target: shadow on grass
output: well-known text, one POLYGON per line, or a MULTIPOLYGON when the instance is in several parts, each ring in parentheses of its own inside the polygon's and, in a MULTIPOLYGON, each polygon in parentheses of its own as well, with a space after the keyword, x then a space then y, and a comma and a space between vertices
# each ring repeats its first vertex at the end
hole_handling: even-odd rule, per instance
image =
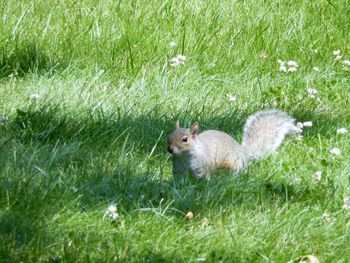
MULTIPOLYGON (((173 128, 173 121, 163 117, 157 112, 150 112, 142 116, 122 115, 118 110, 108 115, 102 112, 92 112, 80 119, 62 113, 61 105, 49 105, 37 108, 31 107, 25 110, 18 110, 14 119, 9 121, 3 131, 5 139, 3 143, 7 145, 0 151, 17 152, 18 156, 16 160, 16 173, 20 169, 25 169, 34 181, 39 179, 33 175, 42 174, 37 191, 46 193, 50 187, 64 194, 68 191, 76 195, 72 189, 83 189, 81 201, 86 204, 92 205, 104 200, 116 200, 125 202, 125 207, 136 207, 159 203, 160 199, 165 198, 169 200, 176 199, 174 205, 176 209, 183 210, 203 207, 220 202, 240 202, 242 193, 249 192, 241 189, 260 189, 252 192, 259 196, 263 187, 265 192, 285 196, 286 190, 292 195, 294 191, 290 187, 269 182, 263 182, 257 187, 251 179, 249 175, 225 176, 226 180, 218 177, 209 182, 199 181, 190 179, 176 183, 170 176, 170 162, 165 147, 165 137, 173 128), (243 185, 248 183, 253 185, 247 188, 243 185), (114 164, 106 163, 105 158, 114 164), (69 184, 71 190, 65 190, 69 184), (70 177, 64 176, 71 173, 70 177)), ((218 117, 213 116, 202 121, 202 127, 212 127, 226 131, 236 138, 241 136, 242 127, 246 117, 233 111, 224 116, 218 117)), ((299 113, 298 118, 311 119, 319 124, 326 123, 325 127, 330 127, 338 121, 324 116, 313 116, 308 113, 299 113)), ((21 175, 6 179, 14 185, 22 181, 21 175)), ((3 163, 13 155, 0 154, 3 163)), ((6 183, 2 185, 1 197, 5 198, 6 183)), ((250 173, 248 170, 242 174, 250 173)), ((311 129, 309 136, 313 134, 311 129)))
MULTIPOLYGON (((170 163, 165 147, 165 137, 173 128, 174 120, 170 120, 156 112, 149 112, 141 116, 123 115, 118 111, 107 115, 102 112, 92 112, 80 118, 63 114, 60 105, 48 105, 37 108, 31 107, 17 111, 13 119, 3 122, 1 131, 0 203, 3 211, 0 217, 0 242, 8 241, 9 245, 0 250, 0 256, 7 256, 34 241, 42 230, 41 239, 45 234, 45 218, 65 209, 84 211, 95 209, 103 204, 106 208, 109 203, 117 203, 121 213, 147 208, 183 219, 188 210, 196 214, 217 213, 224 211, 226 207, 243 207, 249 209, 262 209, 272 203, 299 202, 318 202, 325 193, 321 191, 314 191, 305 186, 296 187, 276 182, 267 175, 253 176, 248 169, 238 174, 221 173, 208 182, 185 177, 178 179, 170 177, 170 163)), ((235 138, 240 137, 243 124, 248 114, 241 114, 233 111, 219 117, 214 115, 202 120, 201 126, 205 128, 216 128, 232 134, 235 138)), ((298 118, 312 120, 325 128, 325 133, 330 132, 326 129, 339 121, 329 116, 315 116, 308 113, 299 113, 298 118)), ((12 258, 20 259, 24 254, 17 257, 13 253, 12 258)), ((145 255, 152 259, 157 255, 145 255)), ((180 119, 188 117, 179 115, 180 119)))
POLYGON ((58 61, 53 61, 53 58, 49 56, 34 42, 30 43, 25 43, 21 45, 15 47, 13 51, 9 53, 2 53, 0 56, 0 79, 9 77, 9 76, 13 75, 18 77, 22 77, 29 73, 52 74, 59 64, 58 61))

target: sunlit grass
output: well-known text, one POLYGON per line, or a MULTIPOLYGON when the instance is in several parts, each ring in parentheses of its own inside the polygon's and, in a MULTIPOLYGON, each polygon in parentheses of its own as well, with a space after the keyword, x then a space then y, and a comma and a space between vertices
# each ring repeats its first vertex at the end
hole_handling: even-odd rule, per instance
POLYGON ((349 260, 349 212, 346 200, 350 196, 349 133, 340 128, 350 129, 349 71, 345 68, 349 59, 350 1, 154 1, 20 1, 0 1, 0 261, 9 262, 74 262, 78 261, 183 262, 286 262, 303 255, 313 254, 323 262, 349 260), (165 137, 173 128, 177 119, 185 126, 197 120, 201 129, 220 129, 241 140, 244 122, 249 115, 259 110, 277 108, 285 111, 301 123, 312 122, 312 127, 303 127, 302 138, 288 138, 276 154, 255 162, 241 173, 220 172, 209 182, 185 178, 176 181, 171 175, 171 166, 165 147, 165 137), (115 205, 118 216, 108 216, 109 205, 115 205), (296 70, 288 70, 288 60, 297 63, 296 70), (284 60, 287 72, 281 69, 278 60, 284 60), (185 217, 188 212, 194 213, 192 220, 185 217), (177 62, 178 54, 187 57, 177 62))

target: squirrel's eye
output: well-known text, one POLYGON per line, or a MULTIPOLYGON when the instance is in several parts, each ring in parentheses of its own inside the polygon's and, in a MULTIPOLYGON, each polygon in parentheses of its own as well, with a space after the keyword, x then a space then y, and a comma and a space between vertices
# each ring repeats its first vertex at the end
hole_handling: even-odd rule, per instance
POLYGON ((183 142, 187 143, 188 141, 188 137, 186 136, 182 138, 182 142, 183 142))

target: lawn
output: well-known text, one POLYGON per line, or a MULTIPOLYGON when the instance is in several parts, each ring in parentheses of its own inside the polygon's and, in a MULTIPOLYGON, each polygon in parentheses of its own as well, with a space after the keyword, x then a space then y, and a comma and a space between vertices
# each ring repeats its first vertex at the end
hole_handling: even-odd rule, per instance
POLYGON ((350 93, 350 0, 293 1, 171 0, 127 1, 99 0, 25 1, 1 0, 0 8, 0 262, 287 262, 305 255, 314 255, 322 262, 350 262, 350 132, 350 93), (172 177, 170 159, 166 149, 166 136, 173 130, 176 120, 186 127, 198 120, 201 130, 218 129, 241 141, 244 123, 248 116, 259 110, 274 108, 285 111, 299 122, 312 122, 312 126, 303 128, 302 136, 288 137, 276 153, 257 161, 238 173, 221 171, 215 174, 210 181, 172 177), (183 55, 181 62, 173 60, 179 55, 183 55))

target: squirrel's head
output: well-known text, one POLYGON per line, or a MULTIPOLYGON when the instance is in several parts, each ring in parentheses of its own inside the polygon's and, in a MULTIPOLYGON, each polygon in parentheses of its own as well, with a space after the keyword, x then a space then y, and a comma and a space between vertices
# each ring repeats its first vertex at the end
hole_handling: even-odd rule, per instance
POLYGON ((176 124, 176 128, 167 138, 167 149, 170 154, 175 155, 181 155, 181 154, 189 152, 198 133, 198 123, 196 122, 192 124, 191 128, 180 128, 179 123, 177 120, 176 124))

